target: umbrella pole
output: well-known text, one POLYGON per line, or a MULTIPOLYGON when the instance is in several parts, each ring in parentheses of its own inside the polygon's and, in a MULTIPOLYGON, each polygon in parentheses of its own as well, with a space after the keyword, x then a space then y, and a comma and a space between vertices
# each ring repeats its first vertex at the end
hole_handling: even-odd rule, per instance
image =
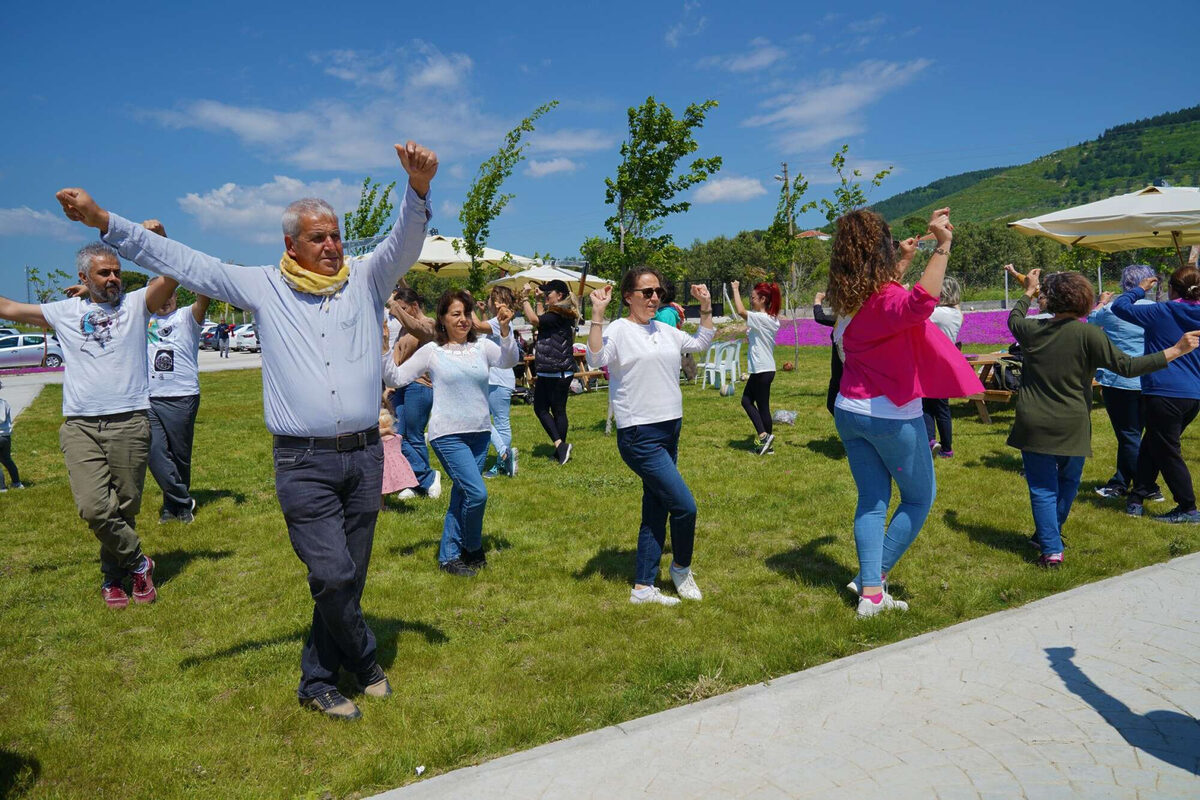
POLYGON ((1180 234, 1179 231, 1172 231, 1172 238, 1180 265, 1182 267, 1187 266, 1179 243, 1180 234))

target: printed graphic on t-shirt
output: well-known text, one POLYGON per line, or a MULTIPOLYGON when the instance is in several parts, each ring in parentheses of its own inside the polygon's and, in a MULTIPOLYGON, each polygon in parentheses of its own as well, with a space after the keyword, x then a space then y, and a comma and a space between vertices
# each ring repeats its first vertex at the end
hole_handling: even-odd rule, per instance
POLYGON ((87 310, 82 317, 79 324, 79 329, 84 338, 80 350, 95 358, 108 355, 114 351, 112 346, 114 337, 125 311, 119 307, 112 315, 100 307, 94 307, 87 310))
POLYGON ((160 349, 156 351, 153 361, 153 370, 156 377, 165 378, 174 372, 175 364, 175 358, 174 351, 170 349, 160 349))

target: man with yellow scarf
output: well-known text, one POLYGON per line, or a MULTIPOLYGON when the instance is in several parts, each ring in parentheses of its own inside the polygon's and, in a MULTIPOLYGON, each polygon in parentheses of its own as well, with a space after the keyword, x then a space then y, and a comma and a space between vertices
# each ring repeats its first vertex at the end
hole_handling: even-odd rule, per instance
POLYGON ((359 708, 336 689, 340 668, 354 675, 363 694, 376 698, 392 694, 388 679, 376 661, 376 640, 360 609, 382 486, 383 455, 378 430, 381 367, 379 357, 380 313, 394 285, 419 257, 430 215, 429 188, 438 166, 435 153, 411 141, 394 147, 409 181, 399 216, 387 239, 366 259, 350 269, 344 260, 337 215, 325 201, 307 197, 290 205, 283 214, 284 253, 277 267, 246 268, 229 264, 162 237, 103 209, 83 189, 62 189, 57 195, 67 217, 100 230, 101 238, 144 269, 176 279, 187 288, 254 312, 262 345, 264 412, 266 426, 274 436, 276 489, 293 548, 307 568, 314 609, 311 630, 303 649, 298 695, 301 705, 342 720, 359 718, 359 708))

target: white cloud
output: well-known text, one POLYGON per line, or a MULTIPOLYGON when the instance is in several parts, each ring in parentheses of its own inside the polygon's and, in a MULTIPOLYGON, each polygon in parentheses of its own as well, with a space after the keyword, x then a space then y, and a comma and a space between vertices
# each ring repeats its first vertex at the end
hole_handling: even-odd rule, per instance
POLYGON ((744 202, 765 194, 766 190, 760 181, 752 178, 736 176, 724 176, 711 179, 702 184, 693 194, 694 201, 698 203, 744 202))
POLYGON ((565 172, 573 172, 578 169, 579 164, 564 156, 543 161, 534 159, 529 161, 525 172, 532 177, 537 178, 556 173, 565 172))
POLYGON ((776 131, 776 145, 786 152, 813 150, 864 131, 863 111, 887 93, 907 84, 933 62, 920 58, 905 63, 877 61, 866 61, 843 73, 778 94, 763 103, 764 113, 746 119, 742 124, 749 127, 766 127, 776 131))
POLYGON ((616 147, 616 140, 612 135, 597 129, 561 129, 551 132, 536 132, 530 139, 530 149, 539 152, 566 153, 591 152, 610 149, 616 147))
POLYGON ((881 12, 865 20, 859 20, 848 23, 847 29, 852 32, 861 34, 875 31, 883 27, 888 19, 887 15, 881 12))
POLYGON ((439 218, 452 220, 457 219, 461 206, 449 200, 442 200, 438 207, 439 218))
POLYGON ((0 208, 0 236, 21 236, 49 238, 67 241, 76 241, 88 238, 87 233, 81 225, 69 221, 60 213, 35 210, 25 206, 17 208, 0 208))
POLYGON ((698 35, 705 27, 707 23, 707 18, 698 14, 701 4, 697 2, 684 2, 682 19, 670 27, 664 35, 664 41, 671 48, 679 47, 681 39, 698 35))
POLYGON ((711 67, 716 66, 734 73, 744 73, 758 71, 769 67, 781 61, 786 57, 787 53, 784 49, 773 44, 767 39, 761 37, 750 41, 747 49, 735 55, 711 57, 701 60, 701 66, 711 67))
POLYGON ((194 218, 201 227, 207 230, 216 230, 246 241, 262 244, 282 243, 281 219, 284 208, 294 200, 310 196, 323 198, 331 204, 339 216, 357 207, 361 186, 343 183, 340 179, 321 182, 305 182, 291 177, 278 175, 270 182, 254 186, 241 186, 235 183, 228 183, 204 193, 189 193, 177 201, 182 210, 194 218))
POLYGON ((345 50, 321 54, 316 62, 324 65, 326 73, 353 84, 364 93, 353 97, 334 96, 309 98, 308 109, 302 112, 258 106, 240 106, 212 99, 184 101, 177 109, 144 112, 144 116, 170 128, 191 128, 231 134, 272 161, 281 161, 305 169, 349 171, 400 167, 391 144, 411 139, 434 147, 443 161, 493 151, 512 122, 480 111, 481 104, 465 87, 473 63, 465 53, 444 54, 428 43, 416 42, 407 50, 385 54, 345 50))

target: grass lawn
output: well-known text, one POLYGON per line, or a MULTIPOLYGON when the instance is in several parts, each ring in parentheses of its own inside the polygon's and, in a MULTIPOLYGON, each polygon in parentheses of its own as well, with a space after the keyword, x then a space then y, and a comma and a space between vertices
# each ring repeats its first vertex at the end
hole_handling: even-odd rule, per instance
MULTIPOLYGON (((829 351, 806 347, 797 372, 777 374, 773 407, 798 411, 796 426, 778 426, 775 456, 756 458, 738 399, 687 385, 680 464, 700 507, 694 566, 705 600, 671 609, 628 604, 641 489, 604 432, 605 392, 571 398, 573 459, 560 469, 529 406, 514 406, 515 441, 522 453, 518 478, 493 480, 484 531, 490 566, 472 581, 438 572, 435 557, 446 500, 390 503, 379 521, 364 605, 396 694, 388 700, 362 699, 363 720, 341 725, 300 709, 295 701, 299 651, 312 612, 303 568, 292 552, 274 495, 269 436, 263 427, 259 372, 205 373, 194 459, 194 491, 201 504, 194 525, 156 525, 161 495, 149 475, 140 522, 145 548, 158 562, 159 603, 114 613, 100 601, 96 543, 74 510, 57 441, 62 391, 49 386, 17 422, 15 455, 31 488, 0 496, 0 660, 0 797, 360 797, 415 780, 414 768, 424 764, 427 776, 689 702, 1013 606, 1198 549, 1200 529, 1131 519, 1091 491, 1113 471, 1115 443, 1102 409, 1094 412, 1095 454, 1067 530, 1067 562, 1057 573, 1040 571, 1026 540, 1033 527, 1018 454, 1004 445, 1013 411, 999 406, 987 427, 956 402, 955 459, 937 461, 939 495, 927 526, 893 576, 893 590, 912 610, 858 623, 845 583, 857 570, 850 523, 856 493, 824 403, 829 351)), ((793 358, 792 348, 779 348, 778 363, 793 358)))

